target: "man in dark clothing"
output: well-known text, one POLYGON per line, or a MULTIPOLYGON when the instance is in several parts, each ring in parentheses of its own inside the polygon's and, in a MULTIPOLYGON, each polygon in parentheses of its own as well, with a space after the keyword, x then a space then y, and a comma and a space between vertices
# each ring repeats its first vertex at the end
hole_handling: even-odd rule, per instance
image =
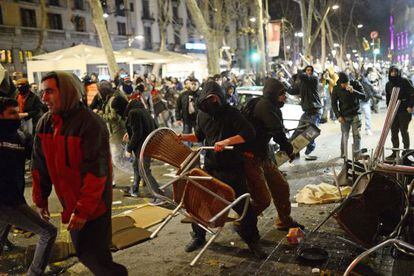
POLYGON ((22 125, 27 132, 33 135, 36 127, 37 123, 42 115, 43 114, 44 106, 39 97, 33 93, 30 89, 30 85, 27 79, 23 78, 18 80, 17 79, 17 84, 18 94, 17 98, 19 105, 19 115, 22 120, 22 125))
POLYGON ((252 196, 254 210, 258 216, 270 203, 269 190, 272 196, 278 215, 279 215, 275 223, 277 228, 281 230, 287 230, 293 227, 304 227, 292 219, 290 215, 291 209, 289 185, 284 177, 275 164, 270 158, 270 154, 268 145, 271 138, 280 146, 280 150, 284 152, 293 159, 293 147, 286 136, 281 109, 286 99, 286 91, 284 85, 279 81, 275 79, 267 79, 264 84, 263 95, 257 102, 254 107, 250 120, 256 131, 256 139, 249 142, 245 145, 244 158, 245 156, 244 168, 247 178, 249 190, 252 196))
POLYGON ((197 112, 197 108, 196 104, 198 99, 200 95, 199 90, 199 83, 197 79, 189 79, 188 84, 188 89, 181 93, 178 98, 176 108, 176 117, 177 123, 182 123, 183 127, 183 134, 189 134, 193 132, 195 128, 196 124, 197 112))
POLYGON ((31 139, 18 130, 20 125, 20 120, 18 110, 18 102, 13 99, 0 97, 0 256, 1 254, 10 229, 12 225, 34 233, 40 236, 35 252, 33 261, 28 270, 28 275, 42 275, 46 267, 50 252, 57 235, 57 229, 46 220, 42 219, 34 210, 27 205, 24 196, 25 180, 24 176, 25 172, 25 160, 31 156, 31 139))
MULTIPOLYGON (((291 90, 291 93, 295 94, 299 94, 301 101, 301 106, 304 113, 301 117, 298 128, 308 123, 311 123, 318 127, 321 118, 322 106, 318 91, 318 87, 319 82, 318 78, 314 73, 314 67, 310 66, 306 66, 303 72, 298 73, 299 83, 298 89, 291 90)), ((310 156, 310 153, 314 151, 316 144, 314 140, 307 145, 305 153, 305 160, 315 160, 318 158, 315 156, 310 156)), ((296 131, 292 136, 292 140, 301 133, 300 131, 296 131)))
MULTIPOLYGON (((206 146, 215 146, 214 151, 207 151, 205 157, 205 169, 208 173, 229 185, 233 188, 237 197, 243 194, 247 191, 243 169, 243 158, 242 153, 237 145, 249 140, 254 139, 255 134, 253 128, 250 124, 241 114, 236 108, 229 106, 226 102, 224 92, 220 86, 214 81, 209 81, 205 85, 201 96, 198 103, 199 111, 197 118, 197 124, 194 134, 182 134, 181 137, 184 141, 199 142, 203 141, 206 146), (225 146, 236 145, 234 150, 224 150, 225 146)), ((250 205, 248 210, 238 229, 238 232, 242 238, 248 245, 251 251, 259 258, 265 257, 265 254, 258 243, 260 238, 257 227, 257 219, 250 205)), ((205 237, 206 231, 193 223, 194 239, 186 248, 186 252, 190 252, 202 247, 205 242, 205 237)), ((243 210, 242 204, 239 204, 234 208, 238 214, 242 214, 243 210)))
POLYGON ((353 147, 354 157, 358 158, 361 153, 361 138, 360 131, 361 127, 360 104, 360 100, 365 100, 366 98, 363 88, 358 81, 354 81, 350 82, 348 75, 344 72, 340 72, 338 81, 332 92, 332 107, 335 114, 341 124, 342 139, 341 140, 341 157, 346 156, 350 129, 352 126, 353 140, 353 147))
MULTIPOLYGON (((145 140, 150 133, 157 128, 156 122, 155 121, 139 99, 134 99, 128 104, 127 108, 128 114, 126 123, 128 136, 129 138, 126 150, 126 157, 132 157, 132 152, 134 156, 133 168, 134 172, 134 182, 129 194, 134 197, 139 197, 139 184, 141 180, 141 175, 138 167, 141 148, 145 140)), ((158 184, 152 176, 150 169, 150 158, 146 157, 144 160, 147 170, 146 174, 150 177, 150 183, 145 183, 150 186, 152 190, 158 193, 162 193, 159 188, 158 184)), ((155 198, 154 198, 150 205, 159 205, 163 203, 155 198)))
MULTIPOLYGON (((414 88, 409 80, 401 76, 401 71, 395 66, 391 66, 389 72, 389 80, 387 83, 385 88, 386 92, 386 103, 388 107, 391 96, 393 88, 396 87, 400 88, 399 95, 398 99, 402 102, 401 103, 391 127, 391 140, 394 148, 399 148, 399 140, 398 133, 401 133, 404 149, 410 149, 410 142, 408 130, 408 127, 412 117, 413 108, 414 104, 414 88)), ((395 159, 396 155, 395 150, 391 155, 386 158, 390 160, 395 159)))
POLYGON ((48 198, 53 187, 63 206, 62 219, 63 224, 68 223, 68 227, 76 253, 80 261, 96 275, 127 275, 126 268, 114 262, 110 253, 111 237, 112 177, 112 167, 109 143, 109 134, 104 121, 97 115, 80 102, 83 86, 79 80, 70 73, 61 72, 50 72, 42 78, 42 87, 44 91, 43 100, 49 107, 49 112, 42 117, 37 126, 33 152, 32 163, 33 190, 32 197, 40 215, 45 218, 49 215, 48 204, 48 198))

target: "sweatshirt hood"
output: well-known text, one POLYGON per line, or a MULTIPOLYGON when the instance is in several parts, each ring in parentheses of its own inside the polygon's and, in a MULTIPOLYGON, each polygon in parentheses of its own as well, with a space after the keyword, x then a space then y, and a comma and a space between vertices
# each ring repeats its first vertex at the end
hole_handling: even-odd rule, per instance
POLYGON ((86 93, 83 93, 84 87, 80 80, 73 74, 61 71, 56 71, 57 76, 58 80, 59 89, 60 107, 59 113, 64 113, 69 111, 76 107, 79 103, 81 99, 81 95, 86 93))
POLYGON ((389 68, 388 77, 389 77, 389 81, 394 82, 398 81, 401 77, 401 71, 397 65, 393 65, 389 68), (397 76, 393 77, 391 75, 391 71, 393 70, 397 70, 397 76))
POLYGON ((277 104, 278 104, 278 98, 283 90, 284 91, 285 91, 285 87, 282 82, 278 80, 273 78, 270 78, 265 80, 263 90, 263 97, 269 99, 272 103, 277 104))
POLYGON ((222 105, 225 103, 225 94, 222 87, 217 83, 214 81, 208 81, 204 86, 201 95, 199 99, 198 104, 199 105, 205 100, 206 100, 208 96, 213 95, 215 95, 219 97, 222 105))

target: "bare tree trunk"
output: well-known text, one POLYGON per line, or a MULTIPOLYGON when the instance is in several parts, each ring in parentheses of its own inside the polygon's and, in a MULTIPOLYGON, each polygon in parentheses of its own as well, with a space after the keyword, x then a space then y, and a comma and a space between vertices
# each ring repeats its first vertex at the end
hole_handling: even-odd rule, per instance
POLYGON ((321 61, 323 71, 325 69, 326 57, 326 28, 324 20, 322 23, 321 32, 321 61))
MULTIPOLYGON (((160 33, 160 45, 159 52, 163 52, 167 50, 167 28, 171 21, 170 11, 171 5, 171 0, 157 0, 158 10, 158 21, 160 33)), ((160 63, 156 63, 151 72, 157 76, 161 75, 160 74, 161 65, 160 63)))
POLYGON ((39 37, 36 48, 35 47, 34 54, 37 55, 45 53, 44 49, 45 34, 47 26, 47 21, 46 4, 46 0, 41 0, 39 1, 40 13, 40 30, 39 37))
POLYGON ((306 9, 306 5, 305 0, 294 0, 295 2, 299 4, 301 15, 301 23, 303 36, 302 39, 302 52, 305 52, 305 48, 307 44, 308 39, 307 32, 307 27, 308 17, 306 9))
POLYGON ((208 71, 210 75, 212 75, 220 73, 219 60, 219 42, 217 38, 218 34, 215 30, 211 29, 207 24, 205 18, 204 20, 203 14, 197 4, 196 0, 186 0, 187 7, 193 19, 198 31, 203 35, 206 43, 207 53, 208 71))
POLYGON ((89 0, 91 8, 92 18, 97 32, 101 43, 102 48, 104 49, 108 64, 109 70, 111 77, 114 77, 119 70, 119 68, 116 62, 115 56, 113 50, 112 44, 106 27, 103 15, 103 11, 102 6, 100 0, 89 0))
POLYGON ((312 33, 312 27, 313 17, 315 6, 315 0, 310 0, 309 3, 307 17, 306 36, 305 56, 310 62, 312 60, 311 55, 312 43, 311 45, 312 33))
POLYGON ((257 18, 257 35, 258 47, 258 51, 260 58, 259 62, 258 63, 258 70, 261 76, 264 77, 266 73, 266 62, 265 43, 264 39, 263 22, 263 11, 262 0, 255 0, 254 3, 256 16, 257 18))

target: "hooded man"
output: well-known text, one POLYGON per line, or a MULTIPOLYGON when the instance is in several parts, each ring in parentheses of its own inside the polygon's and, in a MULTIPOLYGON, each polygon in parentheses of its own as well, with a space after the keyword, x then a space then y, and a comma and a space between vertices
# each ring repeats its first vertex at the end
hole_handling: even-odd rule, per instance
MULTIPOLYGON (((299 89, 291 91, 300 95, 301 101, 301 106, 304 113, 303 114, 300 119, 298 129, 301 129, 301 126, 306 124, 311 123, 318 127, 320 122, 322 110, 322 106, 318 91, 319 87, 319 82, 318 78, 314 73, 314 68, 308 64, 303 71, 298 74, 299 81, 299 89)), ((310 153, 313 152, 316 147, 316 143, 313 141, 311 141, 306 148, 305 155, 305 160, 315 160, 318 158, 315 156, 311 156, 310 153)), ((298 131, 294 131, 296 132, 292 136, 292 140, 301 133, 298 131)))
POLYGON ((33 260, 26 275, 42 275, 46 267, 49 256, 57 234, 57 229, 46 220, 42 219, 32 208, 28 206, 24 198, 25 178, 25 161, 31 156, 31 138, 19 131, 20 121, 17 101, 13 99, 0 97, 0 256, 7 240, 8 233, 12 225, 34 233, 39 235, 40 238, 37 244, 33 260))
POLYGON ((17 99, 19 106, 19 115, 22 120, 22 124, 25 130, 31 135, 33 135, 37 124, 39 120, 43 113, 44 106, 41 101, 39 97, 31 91, 31 86, 26 78, 16 80, 16 85, 18 90, 18 94, 17 99))
POLYGON ((82 83, 72 74, 64 72, 50 72, 42 78, 42 87, 44 91, 43 100, 49 108, 49 112, 42 117, 37 126, 32 159, 33 193, 33 201, 37 207, 39 214, 46 219, 49 215, 48 198, 52 189, 52 184, 63 207, 62 218, 62 223, 67 224, 79 260, 96 275, 127 275, 126 268, 113 262, 110 250, 111 240, 112 171, 108 130, 103 120, 96 114, 84 106, 81 102, 82 83))
MULTIPOLYGON (((203 142, 207 146, 214 146, 214 151, 207 151, 205 157, 205 164, 204 169, 211 175, 227 184, 233 188, 237 197, 243 194, 247 191, 243 169, 243 160, 242 153, 238 145, 255 138, 254 130, 250 123, 246 120, 236 108, 232 107, 226 103, 224 92, 219 84, 214 81, 209 81, 205 85, 197 105, 200 111, 197 116, 197 124, 194 134, 184 134, 180 135, 181 139, 185 141, 196 142, 203 142), (225 147, 235 145, 234 150, 227 150, 223 151, 225 147)), ((257 227, 257 219, 250 205, 246 214, 237 229, 239 234, 249 247, 249 248, 256 257, 263 258, 265 254, 258 243, 260 238, 257 227)), ((193 223, 194 238, 186 248, 186 252, 191 252, 202 247, 205 242, 205 237, 206 231, 193 223)), ((243 210, 242 204, 238 204, 234 208, 238 214, 242 214, 243 210)))
POLYGON ((287 230, 293 227, 304 227, 292 219, 290 215, 291 209, 289 185, 284 177, 270 157, 271 153, 268 145, 271 138, 280 146, 280 150, 286 152, 293 160, 293 147, 286 136, 281 109, 286 101, 286 90, 284 85, 279 81, 275 79, 267 79, 264 84, 263 93, 263 97, 259 98, 253 107, 250 119, 255 128, 256 134, 256 138, 245 145, 244 159, 245 157, 244 168, 247 177, 248 185, 253 201, 252 205, 257 216, 268 207, 270 203, 269 189, 279 216, 275 223, 278 230, 287 230))
POLYGON ((337 84, 334 88, 332 94, 332 108, 341 126, 342 137, 341 142, 341 157, 345 157, 347 153, 347 148, 350 130, 352 126, 353 142, 353 147, 354 157, 358 158, 361 152, 361 137, 360 132, 361 126, 360 101, 367 99, 363 88, 358 81, 353 81, 351 86, 349 77, 345 72, 340 72, 337 84))
MULTIPOLYGON (((410 142, 408 130, 408 127, 412 117, 413 108, 414 104, 414 88, 409 80, 401 76, 401 71, 395 66, 391 66, 389 70, 389 80, 385 86, 386 96, 386 103, 388 107, 391 96, 393 88, 396 87, 400 88, 399 95, 398 99, 402 102, 401 103, 391 127, 391 140, 394 148, 399 148, 399 140, 398 133, 401 133, 404 149, 410 149, 410 142)), ((394 150, 393 153, 385 159, 392 160, 396 158, 396 154, 394 150)))

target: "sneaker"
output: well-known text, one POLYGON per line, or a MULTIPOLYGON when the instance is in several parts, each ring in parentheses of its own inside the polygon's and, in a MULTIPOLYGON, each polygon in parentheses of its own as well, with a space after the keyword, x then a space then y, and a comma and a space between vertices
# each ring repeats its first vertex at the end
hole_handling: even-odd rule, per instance
POLYGON ((207 241, 203 238, 194 238, 190 243, 185 246, 185 252, 192 252, 199 249, 203 247, 206 242, 207 241))
POLYGON ((148 204, 152 206, 158 206, 162 205, 166 203, 165 201, 158 198, 153 197, 151 201, 148 204))
POLYGON ((138 193, 131 192, 128 194, 132 197, 137 198, 139 197, 139 194, 138 193))
POLYGON ((307 155, 305 153, 305 160, 308 161, 314 161, 318 159, 318 157, 317 156, 307 155))
POLYGON ((366 130, 366 135, 368 136, 372 136, 373 134, 371 130, 366 130))
POLYGON ((386 161, 394 161, 396 157, 396 155, 394 151, 393 153, 385 158, 386 161))
POLYGON ((116 186, 116 182, 114 180, 112 183, 112 187, 115 187, 116 186))
POLYGON ((278 230, 283 231, 287 231, 291 228, 301 228, 299 229, 304 230, 305 228, 305 226, 301 224, 294 220, 288 225, 278 224, 276 224, 277 231, 278 230))
POLYGON ((264 251, 263 247, 260 245, 258 241, 256 242, 252 242, 247 244, 250 251, 257 259, 263 259, 267 258, 268 254, 264 251))

